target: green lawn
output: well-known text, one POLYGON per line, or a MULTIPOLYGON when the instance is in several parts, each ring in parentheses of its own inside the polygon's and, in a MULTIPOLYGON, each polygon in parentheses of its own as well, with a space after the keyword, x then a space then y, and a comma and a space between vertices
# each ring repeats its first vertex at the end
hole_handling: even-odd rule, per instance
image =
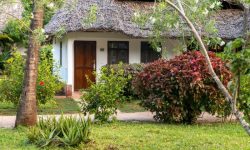
MULTIPOLYGON (((80 109, 77 103, 73 99, 69 99, 65 98, 67 99, 57 99, 54 101, 48 104, 44 105, 41 106, 38 111, 39 114, 61 114, 63 112, 64 114, 68 114, 77 113, 81 110, 80 109)), ((5 103, 0 103, 0 115, 15 115, 16 113, 16 108, 13 104, 4 102, 5 103)))
POLYGON ((118 109, 122 112, 128 113, 135 112, 142 112, 146 111, 144 108, 139 105, 140 101, 138 100, 132 100, 132 101, 119 104, 118 109))
MULTIPOLYGON (((81 148, 75 148, 78 149, 87 149, 113 150, 160 150, 222 150, 250 150, 250 138, 238 124, 217 124, 195 125, 173 125, 150 123, 146 123, 117 122, 109 124, 99 125, 96 124, 92 126, 91 141, 88 145, 82 145, 81 148)), ((16 130, 4 129, 0 129, 0 144, 1 150, 7 150, 11 149, 16 150, 33 150, 38 149, 33 145, 27 144, 27 140, 25 136, 25 130, 23 129, 16 130)), ((48 148, 53 150, 56 148, 48 148)))

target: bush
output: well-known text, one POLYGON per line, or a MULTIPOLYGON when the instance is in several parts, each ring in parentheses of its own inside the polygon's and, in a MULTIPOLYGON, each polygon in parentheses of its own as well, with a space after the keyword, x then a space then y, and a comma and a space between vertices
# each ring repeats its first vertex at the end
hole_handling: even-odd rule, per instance
POLYGON ((231 93, 233 93, 237 95, 236 104, 240 111, 244 113, 244 114, 248 119, 250 122, 250 48, 245 46, 248 42, 241 38, 238 38, 233 41, 228 42, 224 48, 224 49, 223 53, 216 54, 220 57, 227 62, 230 67, 231 70, 235 76, 230 87, 231 93), (238 81, 236 80, 240 80, 239 85, 236 85, 238 81))
POLYGON ((13 54, 12 52, 12 57, 7 60, 5 64, 5 69, 4 74, 5 74, 0 81, 0 101, 10 101, 16 105, 18 104, 22 90, 23 79, 24 73, 24 60, 19 52, 14 52, 13 54))
POLYGON ((0 75, 1 75, 4 69, 4 65, 6 62, 10 57, 10 52, 6 51, 5 52, 1 52, 0 55, 0 75))
MULTIPOLYGON (((124 87, 123 92, 123 96, 125 96, 127 100, 137 99, 138 98, 134 91, 132 87, 132 79, 137 76, 137 74, 143 70, 144 64, 113 64, 114 65, 109 65, 107 66, 108 70, 113 69, 116 72, 114 73, 118 72, 119 66, 120 68, 120 69, 124 70, 124 78, 127 78, 128 80, 127 84, 124 87)), ((107 75, 111 72, 109 71, 107 73, 107 75)))
POLYGON ((239 98, 237 102, 237 107, 238 105, 239 109, 244 113, 250 122, 250 74, 245 75, 241 76, 241 80, 240 85, 241 85, 240 90, 240 94, 239 98))
MULTIPOLYGON (((138 74, 133 83, 136 92, 142 99, 141 105, 152 112, 156 112, 155 119, 159 121, 181 123, 193 123, 203 110, 213 114, 226 115, 230 114, 229 106, 224 99, 209 72, 203 55, 198 51, 194 51, 192 52, 187 52, 168 61, 162 59, 154 62, 147 65, 142 72, 138 74)), ((209 55, 211 58, 212 64, 215 71, 222 81, 226 86, 232 77, 231 73, 220 58, 216 57, 215 54, 210 52, 209 55)))
POLYGON ((123 95, 124 89, 130 77, 126 78, 124 76, 124 71, 125 70, 121 69, 121 65, 119 65, 116 71, 113 69, 107 69, 107 67, 102 67, 100 74, 97 76, 98 82, 96 83, 90 83, 90 87, 87 90, 87 92, 84 92, 82 98, 81 96, 82 102, 82 110, 86 115, 86 113, 95 114, 95 119, 99 121, 108 121, 110 116, 114 114, 116 112, 118 105, 119 102, 124 101, 124 99, 123 95))
POLYGON ((89 118, 86 122, 83 117, 78 118, 72 117, 65 117, 61 116, 59 120, 57 122, 56 118, 40 119, 36 126, 29 129, 28 136, 29 142, 30 142, 40 147, 51 146, 77 146, 81 144, 81 143, 85 143, 89 141, 90 127, 90 120, 89 118))
MULTIPOLYGON (((27 27, 26 27, 22 24, 20 24, 20 20, 18 19, 13 19, 9 20, 5 26, 4 30, 3 32, 9 36, 12 40, 10 43, 16 43, 26 47, 28 44, 28 31, 27 27)), ((27 20, 22 20, 24 24, 28 25, 28 24, 27 20)))
MULTIPOLYGON (((51 47, 44 47, 40 52, 40 60, 38 68, 37 90, 37 99, 39 104, 44 104, 48 101, 54 99, 55 93, 61 89, 63 85, 58 75, 58 68, 53 69, 52 71, 53 65, 53 61, 51 61, 51 56, 49 56, 49 50, 51 53, 51 47)), ((20 52, 13 52, 11 58, 7 60, 4 73, 6 75, 0 81, 0 101, 10 101, 17 105, 19 101, 22 90, 24 74, 24 67, 25 61, 23 57, 21 56, 20 52)))
POLYGON ((44 104, 48 101, 53 100, 56 93, 57 92, 61 90, 63 86, 63 84, 60 80, 60 78, 58 74, 59 70, 58 66, 55 63, 54 65, 52 50, 51 52, 52 47, 50 46, 45 46, 40 52, 40 61, 38 69, 37 89, 37 98, 39 102, 39 103, 44 104))

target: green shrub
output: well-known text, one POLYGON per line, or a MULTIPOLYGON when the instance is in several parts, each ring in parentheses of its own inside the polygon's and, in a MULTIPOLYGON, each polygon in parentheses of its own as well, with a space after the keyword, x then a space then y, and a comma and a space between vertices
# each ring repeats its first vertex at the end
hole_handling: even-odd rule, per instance
MULTIPOLYGON (((123 96, 125 96, 127 100, 134 100, 138 98, 133 89, 132 88, 132 80, 137 74, 143 70, 144 66, 144 64, 123 64, 117 65, 119 64, 115 64, 111 65, 107 65, 108 70, 112 69, 114 69, 116 74, 116 71, 118 74, 118 71, 119 67, 124 70, 124 78, 127 78, 128 80, 128 81, 123 90, 123 96)), ((109 71, 107 73, 107 75, 111 72, 109 71)))
MULTIPOLYGON (((25 61, 23 57, 21 56, 20 52, 13 52, 11 58, 7 60, 4 73, 5 75, 0 81, 0 101, 10 101, 17 105, 19 101, 22 90, 24 74, 24 67, 25 61)), ((44 104, 48 101, 54 99, 55 93, 61 89, 63 85, 58 75, 58 68, 54 67, 56 69, 52 70, 53 66, 53 59, 51 62, 51 56, 49 56, 49 51, 51 51, 50 47, 44 47, 44 48, 40 50, 40 60, 38 68, 37 90, 37 99, 39 104, 44 104)))
POLYGON ((124 73, 125 73, 120 64, 117 69, 117 70, 112 69, 107 69, 107 67, 102 68, 100 73, 97 77, 98 81, 97 83, 90 83, 90 87, 87 90, 87 92, 84 92, 82 98, 81 96, 82 102, 82 110, 86 115, 86 113, 95 114, 95 119, 101 121, 108 121, 110 116, 116 112, 118 105, 118 103, 124 101, 124 97, 123 95, 124 89, 128 81, 131 77, 127 77, 127 78, 124 77, 124 73))
POLYGON ((250 122, 250 50, 249 46, 250 45, 246 46, 248 42, 241 38, 238 38, 233 41, 228 42, 224 48, 224 52, 217 54, 217 55, 227 62, 228 66, 230 66, 230 70, 232 71, 235 76, 230 87, 231 93, 232 93, 236 94, 235 91, 237 91, 237 95, 236 105, 239 109, 240 111, 244 113, 244 115, 249 118, 248 119, 250 122), (239 88, 237 88, 237 80, 240 79, 239 86, 239 88))
POLYGON ((247 116, 249 121, 250 121, 250 74, 246 74, 246 75, 241 76, 241 80, 240 85, 241 85, 240 90, 240 94, 239 98, 237 102, 237 105, 242 112, 247 116))
POLYGON ((12 53, 12 55, 13 56, 6 61, 4 74, 5 74, 0 81, 0 101, 10 101, 14 103, 15 105, 18 104, 21 92, 22 92, 22 88, 24 72, 24 60, 19 52, 16 52, 12 53))
MULTIPOLYGON (((9 20, 5 26, 4 30, 4 34, 5 33, 12 39, 11 43, 16 43, 26 47, 28 42, 28 31, 27 27, 26 27, 22 24, 20 24, 20 20, 18 19, 13 19, 9 20)), ((24 24, 29 26, 29 22, 28 24, 27 20, 22 20, 24 24)))
POLYGON ((29 129, 28 136, 29 142, 30 142, 40 147, 53 146, 77 146, 82 143, 86 143, 89 141, 90 129, 90 124, 91 122, 89 118, 86 122, 83 116, 79 117, 81 118, 71 117, 65 117, 62 115, 58 121, 55 117, 53 118, 44 119, 40 118, 40 119, 36 126, 29 129))
POLYGON ((51 52, 52 47, 50 46, 45 46, 40 52, 40 61, 38 69, 37 91, 37 98, 39 102, 39 103, 44 104, 48 101, 51 100, 53 100, 56 93, 57 92, 61 90, 63 86, 63 84, 60 80, 60 78, 58 74, 59 70, 58 66, 55 63, 54 65, 52 50, 51 52))
POLYGON ((0 54, 0 76, 4 70, 4 65, 6 62, 10 57, 10 52, 6 51, 2 52, 0 54))
MULTIPOLYGON (((210 74, 208 70, 204 56, 198 51, 187 52, 170 60, 159 60, 147 65, 141 73, 139 73, 133 82, 134 87, 137 93, 142 99, 142 106, 151 111, 156 112, 155 119, 159 121, 181 123, 193 123, 202 112, 202 111, 206 111, 212 114, 225 115, 230 115, 230 108, 210 74)), ((220 58, 216 57, 214 53, 209 53, 213 67, 216 73, 220 78, 226 87, 232 77, 231 73, 220 58)))

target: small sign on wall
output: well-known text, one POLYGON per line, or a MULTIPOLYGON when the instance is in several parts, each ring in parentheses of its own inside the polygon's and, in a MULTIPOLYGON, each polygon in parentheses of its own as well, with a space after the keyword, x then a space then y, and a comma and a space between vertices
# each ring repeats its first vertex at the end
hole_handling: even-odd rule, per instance
POLYGON ((101 49, 99 50, 103 52, 105 49, 103 48, 99 48, 101 49))

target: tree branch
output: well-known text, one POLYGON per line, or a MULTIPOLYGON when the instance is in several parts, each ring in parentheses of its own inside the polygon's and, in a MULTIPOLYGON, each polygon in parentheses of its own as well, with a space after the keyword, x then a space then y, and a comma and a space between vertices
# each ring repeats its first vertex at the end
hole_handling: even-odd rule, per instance
POLYGON ((199 34, 193 24, 185 14, 173 3, 168 0, 166 0, 164 1, 170 5, 170 6, 176 10, 177 10, 180 15, 187 23, 193 33, 201 48, 201 51, 205 57, 208 67, 210 73, 216 83, 228 102, 229 102, 232 110, 237 119, 238 119, 245 130, 248 134, 249 136, 250 134, 250 128, 249 124, 245 121, 242 115, 237 108, 234 108, 234 101, 232 97, 226 88, 220 80, 216 74, 211 64, 211 61, 209 56, 207 52, 207 50, 199 34))
POLYGON ((185 12, 182 5, 180 0, 177 0, 178 5, 179 5, 180 10, 184 15, 185 13, 185 12))
POLYGON ((4 13, 16 19, 26 28, 31 32, 34 32, 30 29, 31 28, 27 26, 24 22, 25 21, 23 21, 19 18, 15 16, 12 14, 6 12, 4 13))

